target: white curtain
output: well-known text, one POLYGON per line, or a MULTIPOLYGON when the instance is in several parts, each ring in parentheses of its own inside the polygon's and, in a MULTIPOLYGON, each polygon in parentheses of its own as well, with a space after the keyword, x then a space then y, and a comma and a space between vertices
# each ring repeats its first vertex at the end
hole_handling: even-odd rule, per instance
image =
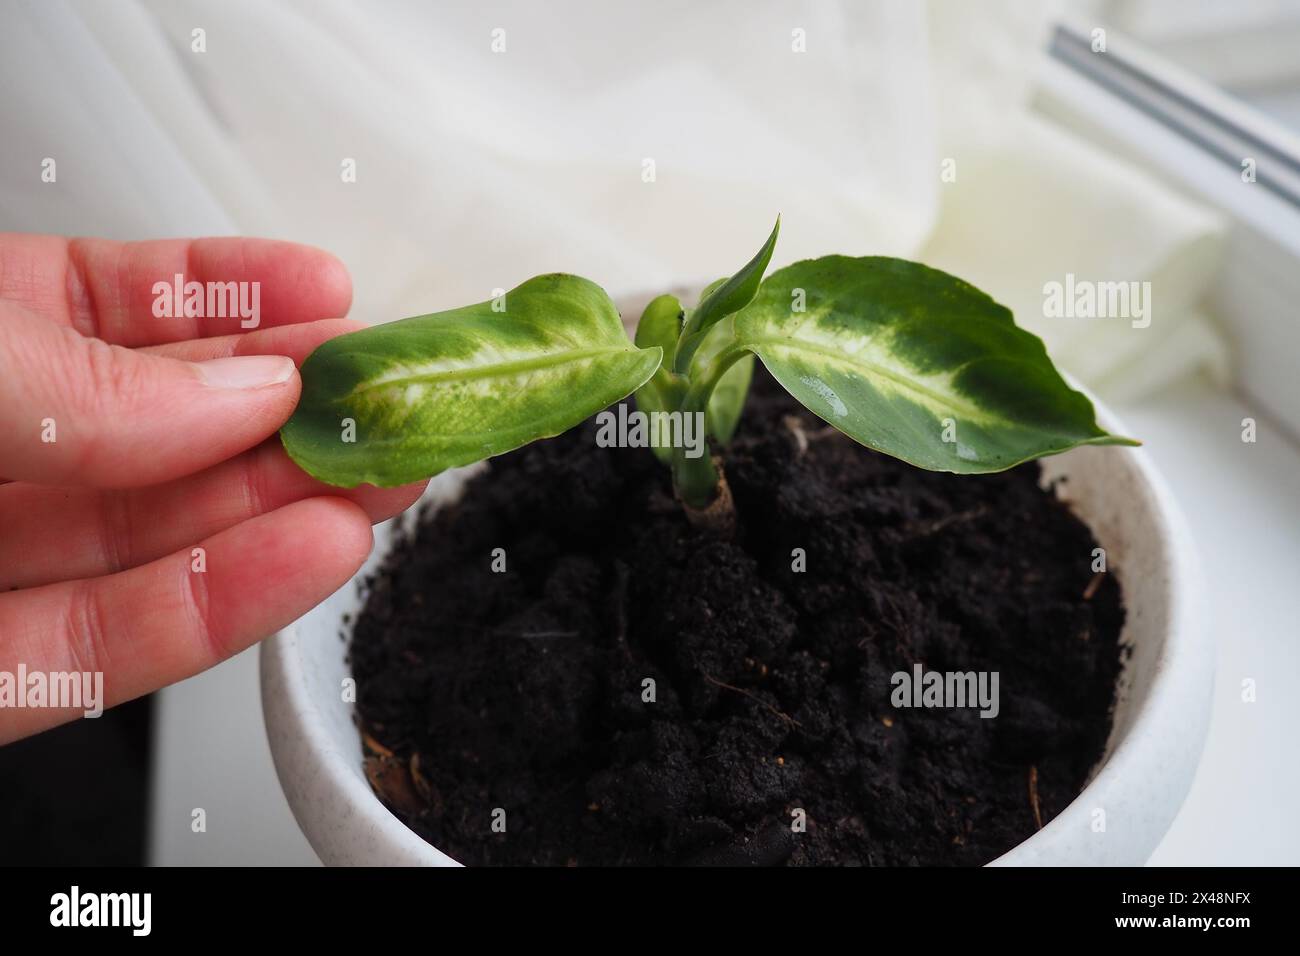
POLYGON ((1106 394, 1133 395, 1197 368, 1221 366, 1219 340, 1195 307, 1218 261, 1219 222, 1163 185, 1038 117, 1027 106, 1051 8, 1034 2, 548 3, 282 2, 251 0, 94 3, 49 0, 5 5, 0 44, 0 228, 122 238, 244 233, 315 243, 338 253, 355 276, 355 316, 374 322, 479 301, 545 270, 584 274, 619 296, 705 281, 735 269, 756 250, 779 211, 784 225, 774 265, 829 252, 917 257, 968 279, 1016 309, 1018 321, 1044 336, 1057 361, 1106 394), (1140 331, 1121 320, 1078 322, 1043 317, 1043 285, 1069 274, 1097 281, 1152 281, 1154 322, 1140 331), (55 160, 56 182, 40 178, 45 159, 55 160))

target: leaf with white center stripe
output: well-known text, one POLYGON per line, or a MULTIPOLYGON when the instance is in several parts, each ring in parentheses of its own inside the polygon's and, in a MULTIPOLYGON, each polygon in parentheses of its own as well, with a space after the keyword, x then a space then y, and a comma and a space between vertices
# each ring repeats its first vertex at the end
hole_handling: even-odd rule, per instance
POLYGON ((751 304, 733 316, 734 347, 752 350, 785 388, 816 414, 862 444, 929 470, 969 473, 998 472, 1028 460, 1087 444, 1140 444, 1130 439, 1110 435, 1097 425, 1091 401, 1067 385, 1049 359, 1040 339, 1015 325, 1010 311, 967 283, 921 264, 890 258, 829 256, 797 263, 768 276, 751 304), (792 303, 803 303, 804 311, 793 311, 792 303))
POLYGON ((600 286, 573 275, 551 274, 530 279, 498 300, 381 325, 328 341, 315 350, 302 365, 303 392, 297 409, 280 433, 289 456, 308 473, 329 484, 350 487, 363 483, 394 487, 514 449, 537 439, 558 435, 643 385, 661 362, 661 348, 637 348, 628 339, 615 306, 600 286))

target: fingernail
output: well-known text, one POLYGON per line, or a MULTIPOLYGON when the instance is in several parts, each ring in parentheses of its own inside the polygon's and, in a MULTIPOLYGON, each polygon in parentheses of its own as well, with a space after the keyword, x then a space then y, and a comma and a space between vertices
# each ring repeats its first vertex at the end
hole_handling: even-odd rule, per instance
POLYGON ((252 389, 281 384, 290 378, 296 368, 292 359, 282 356, 237 356, 209 360, 192 364, 206 385, 226 389, 252 389))

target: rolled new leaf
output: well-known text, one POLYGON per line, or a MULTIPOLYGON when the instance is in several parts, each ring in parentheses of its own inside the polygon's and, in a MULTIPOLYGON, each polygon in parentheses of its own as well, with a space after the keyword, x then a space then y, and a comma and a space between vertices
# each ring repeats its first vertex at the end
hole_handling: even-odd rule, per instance
MULTIPOLYGON (((664 350, 664 359, 658 371, 636 394, 637 408, 648 413, 677 411, 687 389, 688 381, 672 370, 684 313, 678 299, 670 295, 662 295, 651 301, 640 319, 636 332, 636 345, 643 347, 659 344, 664 350)), ((754 356, 746 355, 727 370, 713 390, 707 409, 705 425, 708 434, 722 444, 729 442, 739 422, 751 382, 754 356)), ((695 365, 710 360, 719 348, 730 344, 730 329, 716 322, 705 336, 693 360, 695 365)), ((670 464, 673 457, 672 448, 654 447, 653 451, 663 463, 670 464)), ((701 302, 707 300, 711 293, 729 281, 724 277, 707 286, 701 294, 701 302)))
POLYGON ((401 320, 332 339, 315 350, 302 365, 303 392, 296 411, 280 432, 288 455, 308 473, 329 484, 349 487, 364 483, 394 487, 502 453, 567 430, 643 385, 660 365, 662 350, 636 347, 628 339, 613 303, 600 287, 575 275, 552 274, 532 278, 501 298, 455 310, 401 320))
MULTIPOLYGON (((680 301, 673 295, 665 294, 657 297, 648 304, 638 323, 635 334, 635 344, 641 348, 660 347, 663 353, 662 362, 652 378, 637 390, 635 396, 638 410, 649 415, 675 412, 685 391, 685 381, 672 371, 673 358, 682 326, 684 314, 680 301)), ((673 453, 671 446, 651 445, 653 453, 665 465, 671 465, 673 453)))
POLYGON ((674 371, 684 374, 690 366, 697 349, 701 346, 709 332, 718 322, 746 306, 755 297, 774 250, 780 227, 779 216, 773 229, 764 244, 751 260, 731 277, 714 283, 707 287, 698 306, 688 316, 674 359, 674 371))
POLYGON ((964 281, 920 264, 892 258, 827 256, 794 264, 767 277, 751 304, 733 316, 735 345, 755 352, 777 380, 811 411, 862 444, 926 469, 968 474, 1001 471, 1028 460, 1083 445, 1140 444, 1100 429, 1090 400, 1067 385, 1050 360, 1040 339, 1015 325, 1010 311, 964 281))

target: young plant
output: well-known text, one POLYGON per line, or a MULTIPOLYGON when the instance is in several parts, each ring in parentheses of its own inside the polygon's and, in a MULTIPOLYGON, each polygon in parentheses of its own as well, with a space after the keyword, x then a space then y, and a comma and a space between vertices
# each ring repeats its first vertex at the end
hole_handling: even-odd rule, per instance
MULTIPOLYGON (((327 341, 304 361, 301 403, 280 434, 290 457, 315 478, 336 486, 404 484, 557 435, 634 391, 641 411, 699 415, 718 446, 727 444, 737 426, 757 356, 780 384, 814 413, 856 441, 925 469, 966 474, 994 472, 1081 445, 1139 444, 1099 428, 1089 399, 1066 385, 1037 337, 1015 326, 1010 311, 965 282, 920 264, 894 258, 829 256, 795 263, 763 279, 779 232, 779 220, 764 246, 740 271, 707 287, 693 310, 666 294, 649 303, 630 342, 612 301, 600 287, 576 275, 554 274, 532 278, 496 300, 374 327, 327 341)), ((654 448, 670 466, 677 495, 689 509, 707 510, 726 489, 712 455, 689 456, 685 448, 654 448)))

